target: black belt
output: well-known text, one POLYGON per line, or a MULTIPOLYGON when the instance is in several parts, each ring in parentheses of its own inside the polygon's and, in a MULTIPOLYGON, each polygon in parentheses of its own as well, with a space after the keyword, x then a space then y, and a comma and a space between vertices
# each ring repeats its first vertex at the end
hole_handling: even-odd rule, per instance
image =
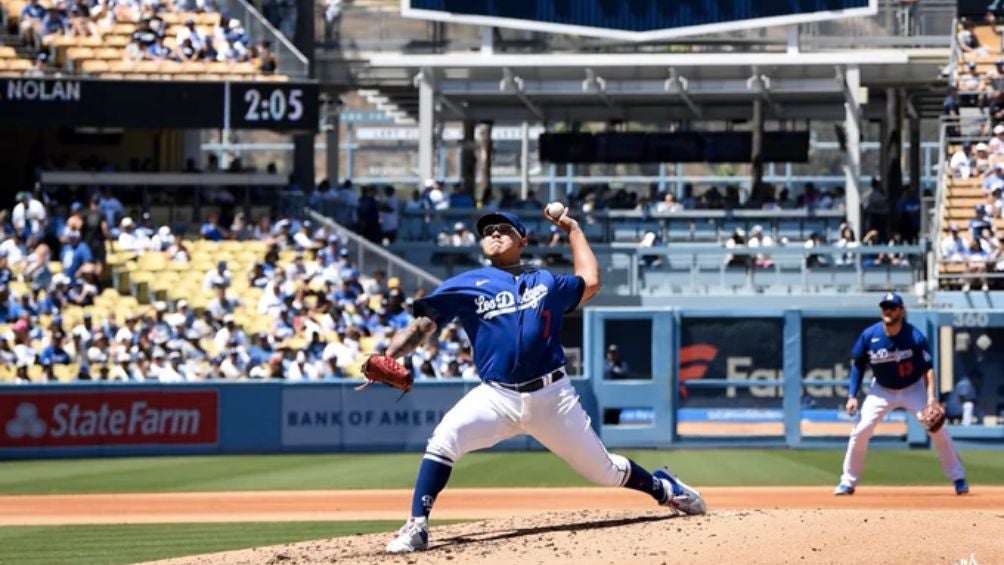
POLYGON ((566 375, 560 369, 546 375, 520 383, 506 383, 494 381, 494 384, 506 389, 518 392, 534 392, 552 383, 560 380, 566 375))

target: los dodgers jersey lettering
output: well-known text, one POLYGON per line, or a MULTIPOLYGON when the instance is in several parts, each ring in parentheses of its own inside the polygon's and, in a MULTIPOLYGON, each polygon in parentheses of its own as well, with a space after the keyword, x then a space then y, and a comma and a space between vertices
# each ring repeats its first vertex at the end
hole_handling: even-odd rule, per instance
POLYGON ((904 321, 898 334, 890 336, 885 333, 882 322, 877 322, 863 331, 853 346, 852 353, 853 361, 862 372, 867 365, 871 366, 873 375, 877 383, 885 388, 896 389, 906 388, 921 379, 927 370, 931 368, 931 357, 927 340, 917 328, 904 321))
POLYGON ((415 315, 430 317, 439 327, 455 318, 459 319, 472 344, 475 365, 482 380, 509 383, 520 383, 546 374, 564 365, 566 361, 559 334, 564 314, 573 310, 579 304, 585 285, 582 277, 553 274, 547 270, 528 267, 516 275, 495 267, 486 267, 462 273, 445 281, 430 295, 414 302, 415 315))

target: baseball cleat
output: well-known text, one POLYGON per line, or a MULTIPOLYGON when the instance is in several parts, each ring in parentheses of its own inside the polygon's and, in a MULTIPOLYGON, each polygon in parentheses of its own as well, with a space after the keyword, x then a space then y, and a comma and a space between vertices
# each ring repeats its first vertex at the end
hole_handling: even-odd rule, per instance
POLYGON ((844 483, 841 483, 834 489, 833 494, 839 496, 847 496, 855 494, 855 487, 852 485, 844 483))
POLYGON ((964 478, 953 481, 954 488, 957 495, 964 495, 969 493, 969 486, 966 479, 964 478))
POLYGON ((408 553, 418 551, 425 551, 428 547, 428 520, 424 517, 412 517, 399 529, 395 538, 389 542, 385 548, 385 552, 390 553, 408 553))
POLYGON ((653 472, 653 476, 663 481, 664 488, 668 494, 666 501, 660 504, 669 507, 688 515, 701 515, 706 514, 706 504, 699 492, 681 481, 666 467, 662 467, 653 472))

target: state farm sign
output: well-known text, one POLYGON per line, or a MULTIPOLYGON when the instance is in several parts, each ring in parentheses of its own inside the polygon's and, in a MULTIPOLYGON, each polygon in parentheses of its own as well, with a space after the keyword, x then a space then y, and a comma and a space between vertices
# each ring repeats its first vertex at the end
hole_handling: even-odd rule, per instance
POLYGON ((156 392, 138 391, 101 391, 87 392, 0 393, 0 447, 171 444, 215 444, 218 440, 218 394, 216 390, 181 391, 161 390, 156 392))

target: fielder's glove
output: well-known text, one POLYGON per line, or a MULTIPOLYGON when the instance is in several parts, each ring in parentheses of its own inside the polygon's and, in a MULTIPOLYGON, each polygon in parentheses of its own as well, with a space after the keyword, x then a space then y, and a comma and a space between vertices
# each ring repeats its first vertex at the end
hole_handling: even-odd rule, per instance
POLYGON ((935 433, 944 425, 946 417, 943 408, 937 403, 927 405, 923 411, 917 413, 917 417, 919 421, 929 433, 935 433))
POLYGON ((355 390, 363 390, 375 382, 381 382, 405 392, 410 391, 414 378, 410 371, 391 357, 383 355, 371 355, 361 367, 367 382, 355 388, 355 390))

